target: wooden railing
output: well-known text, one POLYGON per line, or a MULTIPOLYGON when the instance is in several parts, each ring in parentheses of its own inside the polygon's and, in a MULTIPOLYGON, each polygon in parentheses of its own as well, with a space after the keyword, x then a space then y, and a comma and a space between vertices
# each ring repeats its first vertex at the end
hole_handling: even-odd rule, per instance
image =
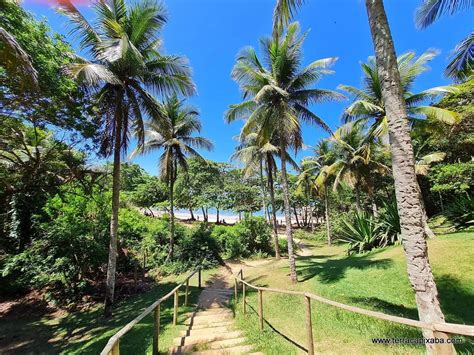
MULTIPOLYGON (((362 314, 371 317, 421 329, 427 329, 433 332, 433 337, 439 337, 446 338, 446 333, 470 336, 474 336, 474 326, 470 325, 447 323, 426 323, 416 320, 390 315, 376 311, 372 311, 357 307, 348 305, 330 300, 314 294, 305 292, 293 291, 255 286, 244 280, 242 268, 240 271, 233 275, 234 279, 234 289, 236 305, 237 305, 239 284, 242 284, 242 303, 243 313, 246 314, 246 288, 248 287, 258 291, 258 308, 259 324, 260 330, 263 330, 264 322, 263 292, 277 293, 290 295, 301 296, 305 298, 306 327, 307 339, 307 351, 309 355, 314 355, 314 344, 311 313, 311 300, 313 300, 339 308, 352 312, 362 314)), ((445 353, 441 347, 438 353, 445 353)))
POLYGON ((173 325, 177 324, 179 302, 179 289, 185 285, 185 298, 184 305, 188 306, 189 288, 189 281, 191 277, 198 273, 198 287, 201 288, 201 267, 198 267, 186 277, 186 279, 167 294, 156 301, 142 312, 142 313, 122 328, 109 339, 106 345, 102 350, 101 355, 119 355, 120 351, 120 338, 124 336, 128 332, 147 315, 154 311, 154 321, 153 344, 153 354, 156 355, 159 353, 160 317, 160 312, 161 304, 172 296, 174 295, 173 325))

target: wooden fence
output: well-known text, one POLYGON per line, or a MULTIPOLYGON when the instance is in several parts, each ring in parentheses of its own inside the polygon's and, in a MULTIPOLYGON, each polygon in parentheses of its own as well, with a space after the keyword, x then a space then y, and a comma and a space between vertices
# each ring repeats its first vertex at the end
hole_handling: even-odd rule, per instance
MULTIPOLYGON (((246 314, 246 297, 247 287, 258 291, 258 313, 260 330, 263 330, 264 320, 263 293, 266 292, 300 296, 305 298, 305 304, 307 344, 307 350, 310 355, 314 355, 314 343, 311 314, 311 300, 317 301, 326 304, 352 312, 361 314, 375 318, 422 329, 427 329, 433 332, 433 337, 447 338, 447 334, 455 334, 469 336, 474 336, 474 326, 449 323, 425 323, 420 321, 386 314, 336 302, 311 293, 286 290, 255 286, 244 280, 242 268, 240 271, 233 275, 234 279, 234 289, 236 304, 237 305, 239 282, 242 286, 242 303, 243 313, 246 314)), ((441 346, 437 349, 439 354, 446 354, 445 347, 441 346)))
POLYGON ((167 294, 156 301, 142 312, 141 314, 126 325, 111 337, 102 351, 100 355, 119 355, 120 351, 120 338, 124 336, 128 332, 147 315, 154 311, 154 322, 153 345, 153 354, 156 355, 159 353, 160 317, 160 304, 174 295, 173 325, 177 324, 179 302, 179 289, 184 286, 185 288, 185 298, 184 305, 188 306, 189 288, 189 281, 191 277, 198 273, 198 287, 201 288, 201 267, 199 267, 188 275, 185 280, 167 294))

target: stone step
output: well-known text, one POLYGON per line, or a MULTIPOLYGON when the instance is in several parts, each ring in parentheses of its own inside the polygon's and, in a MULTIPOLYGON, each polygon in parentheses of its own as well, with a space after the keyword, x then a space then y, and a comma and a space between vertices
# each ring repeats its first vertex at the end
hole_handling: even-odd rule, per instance
POLYGON ((189 336, 204 335, 218 333, 225 333, 231 331, 228 326, 223 326, 219 327, 211 327, 198 329, 194 329, 192 328, 184 331, 180 331, 179 335, 183 337, 185 336, 189 336))
POLYGON ((211 329, 215 327, 228 326, 230 326, 234 323, 231 321, 223 321, 221 322, 214 322, 210 324, 198 324, 192 325, 191 329, 203 329, 208 328, 206 329, 211 329))
POLYGON ((223 340, 215 341, 207 344, 207 347, 212 350, 217 349, 227 348, 239 345, 246 342, 246 338, 242 337, 238 338, 236 338, 223 340))
POLYGON ((194 336, 194 335, 186 337, 181 337, 173 339, 173 345, 176 346, 190 345, 199 344, 203 344, 212 342, 220 340, 232 339, 241 337, 241 332, 237 331, 231 331, 231 332, 212 334, 198 335, 194 336))
POLYGON ((252 345, 241 345, 243 346, 239 346, 222 349, 214 350, 209 350, 192 352, 189 354, 200 355, 213 355, 234 354, 245 354, 249 352, 250 351, 252 351, 253 347, 252 345))
POLYGON ((233 313, 230 309, 222 307, 220 308, 218 308, 206 310, 201 310, 195 313, 194 316, 206 316, 223 315, 228 314, 233 315, 233 313))
POLYGON ((229 294, 233 294, 234 292, 234 290, 233 289, 223 288, 206 288, 201 291, 203 292, 217 292, 229 294))
POLYGON ((232 313, 222 313, 224 314, 212 315, 201 315, 203 316, 196 315, 187 319, 186 319, 184 324, 188 325, 195 324, 209 324, 217 322, 228 321, 233 319, 233 317, 232 313))

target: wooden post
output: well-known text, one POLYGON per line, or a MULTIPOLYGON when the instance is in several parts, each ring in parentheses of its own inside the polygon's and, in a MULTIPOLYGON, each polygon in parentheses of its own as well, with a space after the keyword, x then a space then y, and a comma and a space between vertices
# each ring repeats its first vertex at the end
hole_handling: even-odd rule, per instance
POLYGON ((198 288, 201 288, 201 268, 199 268, 198 273, 198 288))
POLYGON ((185 300, 184 305, 187 306, 188 306, 188 301, 189 285, 189 279, 186 280, 185 293, 185 300))
POLYGON ((179 294, 177 289, 174 293, 174 308, 173 321, 173 325, 177 325, 178 306, 179 298, 179 294))
POLYGON ((243 310, 243 314, 246 314, 246 287, 245 283, 242 283, 242 296, 243 310))
POLYGON ((154 316, 154 328, 153 347, 153 355, 158 355, 159 353, 159 342, 160 322, 160 302, 155 309, 154 316))
POLYGON ((310 355, 314 355, 314 344, 312 328, 311 311, 311 301, 309 297, 305 295, 306 303, 306 326, 307 332, 308 350, 308 354, 310 355))
POLYGON ((118 355, 120 354, 119 345, 119 340, 117 340, 115 344, 114 344, 112 348, 111 355, 118 355))
POLYGON ((238 282, 236 277, 234 280, 235 281, 234 284, 234 301, 235 305, 237 303, 238 291, 238 282))
POLYGON ((263 291, 260 289, 258 289, 258 306, 259 320, 260 330, 263 330, 263 291))

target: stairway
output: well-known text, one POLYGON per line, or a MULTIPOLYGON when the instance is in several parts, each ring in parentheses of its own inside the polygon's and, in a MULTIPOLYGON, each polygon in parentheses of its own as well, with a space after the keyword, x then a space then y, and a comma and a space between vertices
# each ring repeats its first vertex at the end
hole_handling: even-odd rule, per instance
POLYGON ((222 283, 216 283, 204 289, 201 294, 198 303, 198 309, 194 312, 190 314, 185 323, 188 328, 180 333, 180 337, 174 339, 172 348, 170 349, 169 354, 190 354, 203 355, 226 354, 263 354, 261 353, 252 352, 253 346, 248 344, 245 337, 233 327, 233 312, 227 307, 233 294, 233 290, 228 288, 224 288, 222 283))

